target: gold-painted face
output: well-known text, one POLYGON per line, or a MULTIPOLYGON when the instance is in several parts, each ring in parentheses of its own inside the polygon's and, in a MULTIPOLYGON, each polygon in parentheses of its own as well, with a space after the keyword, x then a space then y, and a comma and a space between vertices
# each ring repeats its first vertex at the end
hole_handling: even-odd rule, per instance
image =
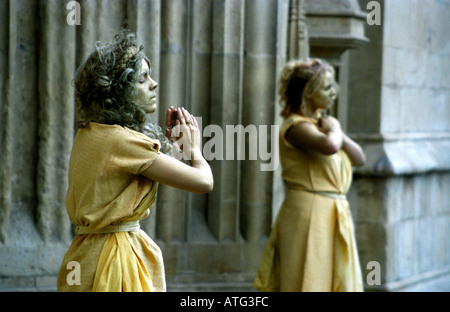
POLYGON ((152 113, 156 111, 156 89, 159 84, 150 77, 150 69, 148 64, 144 59, 142 62, 141 73, 138 80, 135 84, 138 90, 138 94, 136 96, 135 100, 139 106, 143 107, 144 111, 147 113, 152 113))
POLYGON ((338 91, 338 87, 336 82, 334 78, 334 75, 332 71, 326 71, 324 75, 321 77, 315 90, 311 97, 311 101, 314 105, 316 109, 324 109, 328 110, 332 107, 337 97, 338 91))

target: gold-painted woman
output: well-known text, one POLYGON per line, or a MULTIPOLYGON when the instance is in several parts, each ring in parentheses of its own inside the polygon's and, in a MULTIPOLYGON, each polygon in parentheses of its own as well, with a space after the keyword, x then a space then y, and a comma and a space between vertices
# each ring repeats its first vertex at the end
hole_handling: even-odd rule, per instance
POLYGON ((79 127, 73 145, 69 167, 69 185, 66 197, 66 207, 70 220, 76 227, 76 235, 62 262, 58 278, 58 291, 166 291, 166 286, 163 259, 160 248, 140 227, 139 221, 148 216, 150 207, 156 199, 158 182, 191 192, 204 193, 211 191, 213 186, 213 178, 210 167, 203 157, 199 138, 200 132, 196 119, 183 108, 168 108, 166 112, 166 130, 164 134, 159 126, 151 122, 149 114, 156 110, 156 89, 158 85, 150 76, 150 61, 143 53, 143 46, 138 47, 135 35, 124 29, 110 42, 105 45, 98 44, 78 70, 74 81, 79 127), (168 154, 172 144, 180 150, 190 162, 189 166, 168 154), (182 133, 182 139, 173 135, 182 133))
POLYGON ((339 90, 334 78, 334 69, 326 62, 319 59, 310 59, 305 61, 291 61, 282 70, 280 80, 280 96, 284 106, 282 113, 284 120, 280 130, 280 155, 282 167, 282 175, 286 188, 286 195, 275 222, 261 261, 254 287, 262 291, 287 291, 292 292, 303 291, 326 292, 363 291, 362 277, 354 232, 354 227, 346 196, 352 182, 352 166, 362 166, 365 161, 365 156, 360 146, 348 137, 341 129, 338 120, 322 113, 332 107, 339 90))

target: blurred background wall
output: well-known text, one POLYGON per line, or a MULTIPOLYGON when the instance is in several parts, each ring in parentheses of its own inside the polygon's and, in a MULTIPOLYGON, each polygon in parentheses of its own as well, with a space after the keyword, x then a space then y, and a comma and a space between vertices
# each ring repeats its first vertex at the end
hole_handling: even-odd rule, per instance
MULTIPOLYGON (((124 26, 135 31, 152 63, 152 75, 159 83, 158 92, 160 107, 153 117, 161 124, 167 106, 184 106, 202 119, 202 125, 215 124, 225 130, 227 125, 268 125, 269 150, 277 141, 271 140, 270 125, 281 124, 277 94, 277 74, 288 58, 324 57, 335 66, 342 91, 334 111, 346 131, 362 145, 368 157, 368 164, 356 171, 349 199, 354 217, 364 279, 374 269, 366 264, 376 261, 380 266, 380 282, 366 282, 366 289, 377 291, 426 290, 450 290, 450 77, 450 47, 450 0, 277 0, 79 0, 79 25, 67 21, 72 9, 65 0, 0 0, 0 290, 55 290, 60 262, 73 237, 73 230, 65 211, 64 202, 71 145, 76 132, 72 81, 75 69, 91 50, 96 41, 107 42, 124 26), (379 21, 369 26, 367 14, 378 13, 379 21), (379 4, 380 12, 368 3, 379 4)), ((163 250, 169 290, 250 290, 273 221, 285 194, 279 171, 260 171, 263 160, 230 160, 224 153, 233 147, 225 145, 223 159, 210 160, 216 182, 213 193, 196 196, 161 185, 156 204, 142 226, 163 250)))

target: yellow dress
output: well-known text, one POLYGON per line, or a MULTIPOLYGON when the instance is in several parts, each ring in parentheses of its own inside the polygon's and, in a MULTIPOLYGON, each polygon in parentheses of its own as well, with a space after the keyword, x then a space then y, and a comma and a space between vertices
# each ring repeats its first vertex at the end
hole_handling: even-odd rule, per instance
POLYGON ((121 126, 100 124, 91 122, 77 132, 73 146, 69 167, 69 186, 66 196, 66 209, 72 223, 76 226, 77 233, 63 259, 58 277, 58 291, 165 291, 166 287, 163 260, 160 249, 148 236, 145 232, 139 229, 138 221, 148 216, 150 207, 155 200, 158 184, 139 174, 150 166, 158 154, 160 144, 158 140, 152 140, 143 134, 121 126), (73 263, 79 264, 76 272, 73 263), (79 273, 78 282, 75 275, 79 273))
POLYGON ((361 270, 357 250, 352 219, 345 195, 351 186, 352 170, 350 161, 344 150, 330 156, 316 152, 297 149, 284 139, 286 131, 292 126, 303 121, 317 125, 316 120, 293 114, 283 121, 280 131, 280 153, 282 168, 282 176, 287 188, 286 196, 273 227, 253 286, 262 291, 312 291, 317 292, 340 291, 363 291, 361 270))

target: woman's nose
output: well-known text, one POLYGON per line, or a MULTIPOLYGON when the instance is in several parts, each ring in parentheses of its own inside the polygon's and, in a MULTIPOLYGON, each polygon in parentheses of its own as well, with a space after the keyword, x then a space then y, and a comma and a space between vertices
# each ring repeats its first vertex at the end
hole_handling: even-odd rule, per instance
POLYGON ((150 86, 150 90, 152 90, 152 91, 156 89, 158 85, 158 83, 156 81, 152 80, 151 81, 150 86))

